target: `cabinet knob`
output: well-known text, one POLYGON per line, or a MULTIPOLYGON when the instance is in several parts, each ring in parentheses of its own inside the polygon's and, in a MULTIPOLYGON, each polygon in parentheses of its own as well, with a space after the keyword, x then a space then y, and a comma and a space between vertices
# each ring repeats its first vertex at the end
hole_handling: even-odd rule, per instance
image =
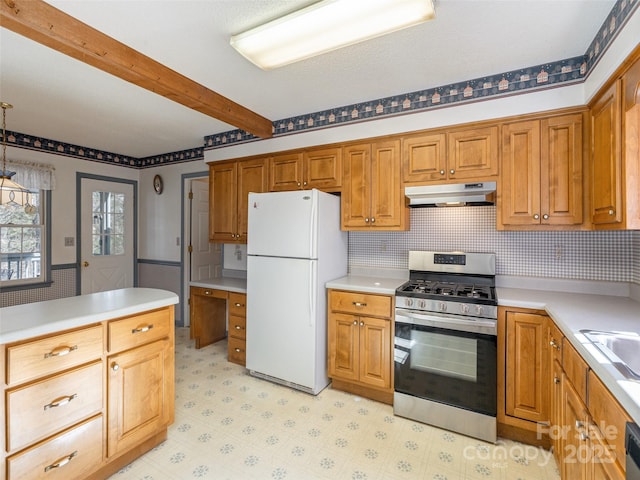
POLYGON ((364 326, 364 322, 362 320, 360 323, 360 326, 364 326))
POLYGON ((581 432, 580 435, 580 440, 582 440, 584 441, 589 439, 589 437, 587 433, 583 432, 581 432))
POLYGON ((552 339, 549 343, 549 344, 551 347, 557 349, 555 350, 560 350, 560 345, 556 343, 555 339, 552 339))
POLYGON ((300 187, 301 185, 301 183, 299 182, 297 182, 297 186, 300 187))
POLYGON ((534 220, 538 220, 540 218, 539 214, 534 214, 533 217, 534 220))
POLYGON ((444 175, 445 174, 445 170, 440 170, 440 175, 444 175))
POLYGON ((306 186, 307 184, 306 180, 305 182, 304 180, 303 185, 306 186))
POLYGON ((576 420, 575 423, 575 427, 579 429, 584 427, 584 423, 582 421, 578 420, 576 420))
POLYGON ((243 307, 244 305, 240 303, 234 303, 234 306, 237 307, 243 307))
POLYGON ((453 174, 451 175, 455 174, 455 170, 453 169, 451 169, 450 172, 450 174, 453 174))
POLYGON ((119 366, 116 362, 113 362, 111 366, 112 371, 116 372, 118 371, 120 367, 119 366))
POLYGON ((543 217, 544 220, 548 220, 549 219, 549 215, 548 214, 544 214, 543 217))
POLYGON ((365 223, 368 223, 369 222, 369 218, 367 217, 365 217, 365 223))
POLYGON ((371 219, 371 223, 374 223, 375 222, 375 218, 373 216, 371 219))
POLYGON ((354 320, 353 323, 353 325, 357 325, 357 320, 354 320))
POLYGON ((241 353, 243 350, 239 348, 236 348, 234 349, 236 353, 241 353))
POLYGON ((242 327, 240 325, 236 325, 235 328, 237 330, 242 330, 242 327))
POLYGON ((211 293, 211 291, 207 290, 205 290, 204 293, 206 295, 210 295, 211 293))
POLYGON ((616 212, 612 209, 611 208, 608 212, 609 215, 614 215, 615 213, 616 212))
POLYGON ((554 384, 560 384, 560 378, 556 377, 555 376, 553 380, 554 384))

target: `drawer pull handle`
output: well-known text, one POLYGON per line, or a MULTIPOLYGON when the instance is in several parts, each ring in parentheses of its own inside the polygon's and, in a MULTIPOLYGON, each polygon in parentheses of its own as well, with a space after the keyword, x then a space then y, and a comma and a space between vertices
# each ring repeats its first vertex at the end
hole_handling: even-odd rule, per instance
POLYGON ((69 463, 72 459, 78 455, 78 451, 77 450, 72 453, 58 460, 54 463, 45 467, 43 471, 48 472, 51 470, 62 467, 69 463))
POLYGON ((353 305, 357 307, 366 307, 367 305, 367 303, 357 302, 352 302, 353 305))
POLYGON ((74 395, 66 396, 62 397, 51 402, 50 404, 44 405, 44 409, 45 411, 51 408, 59 407, 67 404, 72 400, 76 398, 77 398, 77 394, 72 394, 74 395))
POLYGON ((148 325, 141 327, 136 328, 131 331, 132 334, 141 333, 147 332, 153 328, 153 324, 149 325, 148 325))
POLYGON ((243 350, 239 348, 235 348, 234 350, 236 351, 234 352, 241 353, 243 350))
POLYGON ((235 303, 235 305, 234 303, 235 307, 244 307, 244 305, 240 303, 235 303))
POLYGON ((120 367, 119 366, 116 362, 113 362, 111 367, 112 371, 116 372, 118 371, 120 367))
POLYGON ((59 357, 67 355, 67 354, 78 349, 78 348, 77 344, 73 346, 67 346, 55 348, 55 349, 48 353, 44 354, 45 359, 53 357, 59 357))
POLYGON ((244 329, 239 325, 236 325, 235 328, 236 330, 240 330, 244 329))

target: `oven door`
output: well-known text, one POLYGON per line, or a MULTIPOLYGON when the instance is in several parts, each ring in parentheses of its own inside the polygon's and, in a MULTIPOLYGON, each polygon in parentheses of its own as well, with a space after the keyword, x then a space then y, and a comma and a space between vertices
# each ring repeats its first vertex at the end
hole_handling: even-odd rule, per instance
POLYGON ((396 309, 395 323, 394 368, 394 391, 492 416, 497 416, 497 341, 495 320, 457 318, 400 309, 396 309))

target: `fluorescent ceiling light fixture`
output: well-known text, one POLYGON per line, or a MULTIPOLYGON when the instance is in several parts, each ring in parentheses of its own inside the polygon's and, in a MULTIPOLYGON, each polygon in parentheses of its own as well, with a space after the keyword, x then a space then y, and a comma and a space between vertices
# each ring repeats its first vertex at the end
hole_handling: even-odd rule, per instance
POLYGON ((323 0, 300 10, 237 35, 231 36, 230 44, 247 59, 262 69, 267 70, 283 66, 305 59, 424 22, 435 17, 433 0, 323 0))

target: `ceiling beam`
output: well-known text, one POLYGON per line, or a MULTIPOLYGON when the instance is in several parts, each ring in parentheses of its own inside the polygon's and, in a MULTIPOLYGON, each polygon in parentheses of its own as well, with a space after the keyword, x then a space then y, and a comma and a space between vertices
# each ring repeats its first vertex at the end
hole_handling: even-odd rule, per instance
POLYGON ((0 25, 12 31, 99 69, 207 115, 263 138, 272 137, 272 122, 265 118, 152 59, 41 0, 0 0, 0 25))

